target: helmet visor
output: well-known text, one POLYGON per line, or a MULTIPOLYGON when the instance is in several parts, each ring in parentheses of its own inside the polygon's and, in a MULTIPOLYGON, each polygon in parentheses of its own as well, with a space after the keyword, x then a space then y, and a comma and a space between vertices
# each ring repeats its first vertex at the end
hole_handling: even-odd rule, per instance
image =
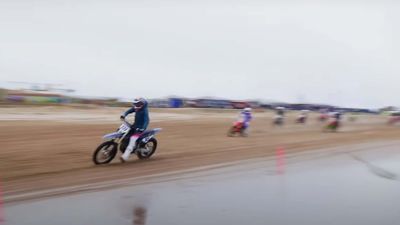
POLYGON ((142 101, 136 100, 134 101, 132 102, 134 103, 132 103, 135 108, 142 108, 144 104, 142 101))

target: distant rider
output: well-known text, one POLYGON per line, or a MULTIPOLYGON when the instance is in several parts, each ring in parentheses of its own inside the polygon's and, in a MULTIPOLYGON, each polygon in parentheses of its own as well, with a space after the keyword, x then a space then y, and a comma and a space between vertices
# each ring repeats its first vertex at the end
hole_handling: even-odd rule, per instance
POLYGON ((330 126, 335 129, 340 126, 340 122, 342 117, 342 113, 340 112, 332 112, 331 115, 331 119, 329 123, 329 127, 330 126))
POLYGON ((135 118, 134 122, 131 127, 131 129, 127 135, 126 137, 130 137, 129 143, 124 153, 120 158, 122 162, 123 162, 127 161, 130 155, 135 148, 136 146, 136 142, 140 136, 147 128, 150 120, 149 121, 148 102, 143 98, 138 98, 133 101, 133 107, 131 108, 121 115, 121 120, 125 120, 125 117, 132 113, 135 113, 135 118))
POLYGON ((285 107, 277 107, 276 110, 276 116, 282 117, 282 119, 285 115, 285 107))
POLYGON ((242 110, 239 115, 239 122, 242 122, 243 126, 242 128, 245 132, 248 128, 252 119, 252 109, 249 107, 247 107, 242 110))
POLYGON ((333 117, 338 123, 340 121, 342 117, 342 113, 340 112, 335 112, 333 113, 333 117))
POLYGON ((297 118, 297 122, 300 123, 305 123, 307 119, 308 115, 308 110, 301 110, 301 111, 297 118))
POLYGON ((285 108, 283 107, 276 107, 275 110, 276 110, 276 114, 274 118, 274 124, 277 125, 282 125, 284 121, 285 112, 285 108))
POLYGON ((320 112, 319 121, 323 122, 327 120, 329 118, 329 114, 328 109, 321 109, 320 112))
POLYGON ((389 125, 392 125, 400 121, 400 111, 392 111, 390 114, 390 118, 388 122, 389 125))

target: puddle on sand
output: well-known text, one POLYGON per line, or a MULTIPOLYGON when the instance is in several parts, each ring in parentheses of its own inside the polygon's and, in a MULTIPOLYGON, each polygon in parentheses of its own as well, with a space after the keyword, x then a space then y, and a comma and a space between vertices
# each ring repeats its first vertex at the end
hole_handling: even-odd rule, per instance
MULTIPOLYGON (((210 175, 197 173, 192 176, 186 174, 184 179, 133 186, 110 190, 8 205, 5 210, 7 225, 53 225, 88 224, 107 225, 111 224, 132 225, 202 225, 206 224, 219 225, 267 224, 278 225, 318 225, 325 224, 358 225, 388 225, 397 224, 400 217, 400 182, 381 178, 371 173, 368 167, 348 154, 343 153, 325 158, 321 157, 315 160, 305 160, 288 166, 284 175, 274 175, 270 174, 272 162, 259 162, 216 170, 210 175)), ((380 168, 384 168, 394 174, 400 174, 400 155, 398 145, 382 149, 374 149, 364 152, 353 153, 359 157, 380 168)))

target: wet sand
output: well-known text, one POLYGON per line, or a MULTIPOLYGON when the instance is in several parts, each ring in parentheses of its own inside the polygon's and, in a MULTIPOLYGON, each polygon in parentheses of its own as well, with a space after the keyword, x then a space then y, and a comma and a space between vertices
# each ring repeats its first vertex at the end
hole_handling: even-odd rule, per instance
POLYGON ((233 224, 315 225, 326 224, 357 225, 391 225, 396 224, 400 218, 399 213, 400 204, 397 200, 400 194, 400 163, 400 141, 381 141, 361 144, 292 153, 285 155, 285 169, 283 174, 277 173, 276 157, 266 157, 242 161, 222 168, 147 178, 126 180, 119 188, 104 184, 81 193, 43 199, 10 203, 6 205, 6 225, 20 224, 40 225, 53 224, 63 225, 76 224, 127 224, 167 225, 206 224, 224 225, 233 224))

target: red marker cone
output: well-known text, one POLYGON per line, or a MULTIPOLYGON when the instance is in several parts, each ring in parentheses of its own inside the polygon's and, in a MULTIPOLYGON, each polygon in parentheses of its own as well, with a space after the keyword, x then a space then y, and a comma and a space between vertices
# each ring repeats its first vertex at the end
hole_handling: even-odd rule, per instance
POLYGON ((285 151, 283 147, 278 147, 276 151, 276 166, 277 174, 281 175, 285 173, 285 151))
POLYGON ((5 222, 3 211, 3 202, 2 197, 3 197, 2 193, 3 195, 2 191, 1 182, 0 183, 0 223, 1 225, 4 221, 5 222))

